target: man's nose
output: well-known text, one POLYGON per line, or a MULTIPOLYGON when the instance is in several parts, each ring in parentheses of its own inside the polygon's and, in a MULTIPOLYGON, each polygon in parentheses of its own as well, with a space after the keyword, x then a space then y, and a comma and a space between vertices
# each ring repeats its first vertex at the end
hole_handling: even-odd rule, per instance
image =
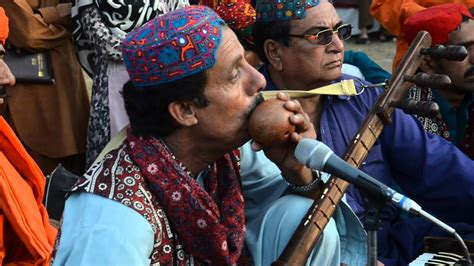
POLYGON ((338 34, 333 34, 332 38, 332 42, 328 45, 330 50, 330 51, 335 52, 342 52, 344 48, 344 44, 342 40, 339 38, 338 34))
POLYGON ((258 92, 262 90, 266 87, 266 81, 264 76, 258 70, 253 67, 251 67, 252 75, 252 81, 255 83, 251 85, 256 91, 254 92, 258 92))

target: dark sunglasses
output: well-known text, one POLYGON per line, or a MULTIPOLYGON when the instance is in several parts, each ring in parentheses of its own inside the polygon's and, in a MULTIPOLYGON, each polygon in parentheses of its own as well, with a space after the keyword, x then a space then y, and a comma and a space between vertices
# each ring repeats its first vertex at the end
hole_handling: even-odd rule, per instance
POLYGON ((314 44, 324 46, 328 45, 332 42, 333 38, 333 34, 337 34, 340 40, 343 41, 349 39, 351 36, 352 29, 352 25, 350 24, 344 24, 340 26, 335 30, 329 29, 327 29, 323 30, 315 34, 306 34, 302 35, 292 34, 288 34, 289 37, 303 38, 314 44))

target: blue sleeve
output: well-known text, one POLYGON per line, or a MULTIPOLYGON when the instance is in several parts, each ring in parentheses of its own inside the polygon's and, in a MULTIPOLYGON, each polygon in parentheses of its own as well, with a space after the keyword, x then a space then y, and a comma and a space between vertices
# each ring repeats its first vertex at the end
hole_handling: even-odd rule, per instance
MULTIPOLYGON (((277 259, 312 204, 313 200, 297 195, 284 195, 288 187, 278 167, 266 157, 263 151, 255 152, 251 150, 250 141, 241 147, 241 173, 244 192, 247 223, 246 243, 256 265, 268 265, 277 259)), ((352 265, 366 265, 366 237, 365 232, 356 216, 344 201, 336 211, 335 219, 331 219, 310 256, 306 265, 340 265, 339 260, 352 265)), ((323 174, 322 179, 327 181, 329 175, 323 174)))
POLYGON ((404 114, 400 109, 395 111, 392 124, 386 126, 381 136, 382 145, 385 156, 389 160, 391 169, 397 182, 405 193, 416 201, 426 210, 446 221, 454 222, 463 221, 474 225, 474 212, 470 211, 474 205, 474 162, 465 155, 452 144, 437 136, 425 132, 419 122, 412 116, 404 114))
POLYGON ((67 199, 62 220, 60 240, 55 259, 52 265, 149 265, 154 241, 154 234, 149 223, 142 216, 132 209, 112 200, 89 193, 74 193, 67 199))
POLYGON ((245 210, 246 218, 248 222, 254 219, 259 214, 261 210, 275 201, 283 195, 289 186, 282 176, 278 167, 266 157, 263 151, 253 152, 249 141, 240 148, 241 156, 241 173, 245 202, 245 210))
POLYGON ((344 63, 350 64, 355 66, 359 68, 366 80, 370 82, 375 84, 384 82, 386 80, 391 78, 391 74, 385 70, 376 63, 371 59, 370 59, 366 53, 359 51, 353 51, 349 50, 344 52, 344 63))

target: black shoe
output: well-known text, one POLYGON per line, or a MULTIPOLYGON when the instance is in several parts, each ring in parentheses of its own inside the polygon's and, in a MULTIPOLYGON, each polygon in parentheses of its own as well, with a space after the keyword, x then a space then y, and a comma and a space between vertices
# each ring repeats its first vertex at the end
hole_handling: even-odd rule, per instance
POLYGON ((359 38, 354 42, 357 44, 364 45, 369 43, 369 38, 359 38))

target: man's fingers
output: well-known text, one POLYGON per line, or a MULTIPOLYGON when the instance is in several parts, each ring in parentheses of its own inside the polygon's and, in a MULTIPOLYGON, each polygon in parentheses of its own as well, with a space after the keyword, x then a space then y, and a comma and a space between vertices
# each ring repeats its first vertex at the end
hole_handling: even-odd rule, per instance
POLYGON ((280 92, 278 94, 277 92, 276 98, 283 101, 287 101, 291 99, 290 98, 287 94, 280 92))
POLYGON ((297 100, 288 100, 290 101, 286 101, 284 106, 285 106, 286 109, 295 113, 302 113, 303 111, 302 107, 299 101, 297 100))

